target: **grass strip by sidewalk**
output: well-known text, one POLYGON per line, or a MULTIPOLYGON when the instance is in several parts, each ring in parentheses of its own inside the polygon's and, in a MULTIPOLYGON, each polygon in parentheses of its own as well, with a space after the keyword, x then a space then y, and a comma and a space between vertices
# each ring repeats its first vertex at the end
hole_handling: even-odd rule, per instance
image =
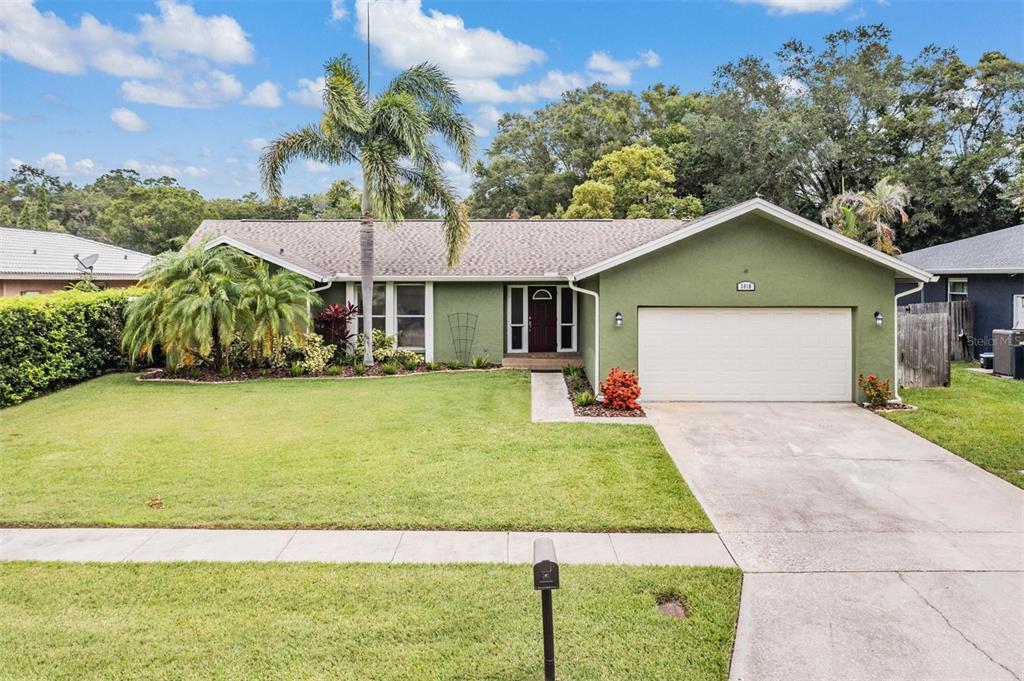
POLYGON ((947 388, 903 388, 900 392, 904 401, 918 407, 917 411, 898 411, 886 413, 887 418, 1019 487, 1024 488, 1024 381, 1015 381, 968 371, 969 363, 957 363, 952 367, 951 386, 947 388))
MULTIPOLYGON (((0 563, 0 649, 9 678, 160 679, 533 679, 542 677, 540 605, 528 566, 432 565, 219 564, 201 563, 125 564, 0 563)), ((723 680, 727 678, 742 577, 737 569, 563 565, 562 588, 554 596, 557 665, 560 679, 723 680), (682 598, 689 618, 676 620, 657 611, 657 598, 668 595, 682 598)))

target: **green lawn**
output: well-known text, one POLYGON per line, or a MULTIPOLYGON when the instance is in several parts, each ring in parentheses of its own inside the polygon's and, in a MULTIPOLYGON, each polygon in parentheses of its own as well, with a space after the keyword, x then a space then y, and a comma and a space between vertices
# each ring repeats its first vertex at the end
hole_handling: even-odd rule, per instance
POLYGON ((1024 381, 1013 381, 967 371, 968 364, 954 364, 950 388, 906 388, 901 390, 901 397, 907 402, 920 408, 915 412, 893 412, 885 414, 888 418, 1019 487, 1024 488, 1024 387, 1024 381))
MULTIPOLYGON (((323 565, 174 563, 101 565, 93 564, 11 563, 0 565, 0 640, 5 678, 144 679, 541 679, 542 663, 539 596, 532 588, 529 566, 323 565)), ((562 589, 554 594, 556 657, 560 679, 726 680, 742 579, 737 569, 597 566, 563 566, 562 589), (666 593, 682 598, 689 610, 689 619, 674 619, 657 612, 656 600, 666 593)))
POLYGON ((220 385, 140 383, 128 374, 109 375, 0 412, 0 526, 134 526, 512 529, 700 531, 713 529, 651 428, 634 426, 530 423, 529 374, 505 371, 354 380, 276 380, 220 385), (146 501, 159 496, 164 508, 149 508, 146 501))

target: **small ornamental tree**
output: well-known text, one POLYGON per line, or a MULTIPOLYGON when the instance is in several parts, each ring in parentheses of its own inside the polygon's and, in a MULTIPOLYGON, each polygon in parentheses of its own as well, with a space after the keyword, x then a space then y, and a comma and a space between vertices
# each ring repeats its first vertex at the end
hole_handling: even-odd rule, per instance
POLYGON ((634 410, 640 408, 636 401, 641 393, 637 374, 616 368, 610 370, 606 379, 600 386, 606 405, 613 409, 626 410, 634 410))

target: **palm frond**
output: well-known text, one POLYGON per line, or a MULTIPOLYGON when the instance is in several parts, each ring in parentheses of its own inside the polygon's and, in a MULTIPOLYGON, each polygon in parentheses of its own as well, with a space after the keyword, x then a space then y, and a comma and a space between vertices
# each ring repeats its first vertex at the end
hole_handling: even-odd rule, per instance
POLYGON ((377 139, 366 144, 362 150, 361 159, 365 184, 364 191, 368 193, 374 214, 382 219, 388 227, 394 227, 404 219, 404 198, 400 185, 401 181, 400 152, 394 145, 386 141, 377 139))
POLYGON ((437 66, 425 62, 409 68, 396 76, 384 91, 384 95, 395 93, 407 94, 411 95, 425 105, 453 109, 461 105, 461 98, 451 79, 437 66))
POLYGON ((430 204, 438 209, 442 218, 442 234, 447 253, 447 267, 454 267, 458 262, 466 246, 469 236, 468 212, 464 203, 458 200, 454 190, 438 167, 433 164, 410 169, 405 167, 401 171, 403 179, 420 192, 423 198, 430 204))
POLYGON ((431 131, 440 135, 444 140, 456 153, 461 167, 467 170, 475 144, 475 128, 467 116, 451 108, 429 108, 427 115, 431 131))
POLYGON ((261 180, 264 190, 272 200, 280 197, 283 174, 293 160, 300 158, 331 164, 337 164, 358 160, 351 141, 325 135, 322 130, 312 126, 307 126, 283 135, 265 147, 260 159, 260 168, 261 180))
POLYGON ((403 93, 392 93, 379 97, 374 103, 370 119, 370 134, 375 137, 385 137, 394 145, 401 155, 407 155, 416 162, 433 162, 439 155, 430 140, 430 120, 411 95, 403 93))
POLYGON ((346 54, 326 62, 324 66, 325 84, 323 93, 324 111, 324 124, 332 128, 331 132, 337 136, 353 135, 358 136, 365 132, 368 122, 368 99, 365 85, 360 77, 358 68, 346 54))

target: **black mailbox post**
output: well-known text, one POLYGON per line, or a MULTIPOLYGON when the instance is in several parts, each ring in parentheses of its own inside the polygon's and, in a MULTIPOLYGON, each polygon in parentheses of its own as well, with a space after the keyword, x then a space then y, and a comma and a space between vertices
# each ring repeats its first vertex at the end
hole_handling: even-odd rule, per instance
POLYGON ((552 598, 551 591, 559 588, 559 567, 556 556, 553 541, 549 538, 539 538, 534 541, 534 558, 533 569, 535 590, 541 591, 543 630, 544 667, 545 681, 555 681, 555 673, 552 598))

